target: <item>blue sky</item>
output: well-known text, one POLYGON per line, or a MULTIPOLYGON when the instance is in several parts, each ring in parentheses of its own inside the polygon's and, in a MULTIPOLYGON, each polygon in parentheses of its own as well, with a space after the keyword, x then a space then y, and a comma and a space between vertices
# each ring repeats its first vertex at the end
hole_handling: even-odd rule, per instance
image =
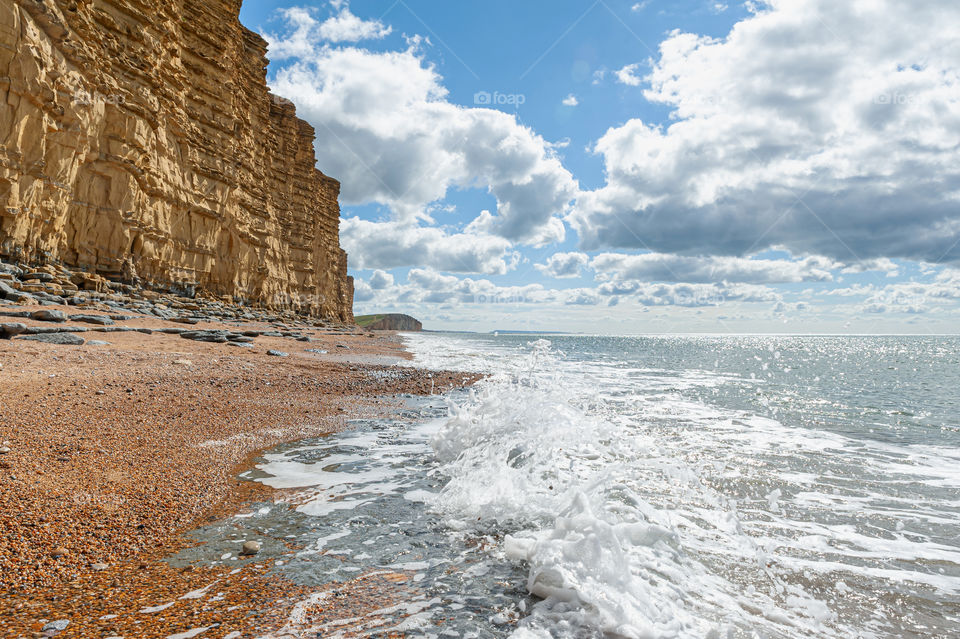
POLYGON ((919 9, 881 0, 839 3, 822 0, 755 2, 515 2, 340 1, 246 2, 240 19, 270 42, 269 82, 317 129, 318 168, 343 182, 341 236, 357 286, 355 312, 399 311, 416 315, 429 328, 475 330, 520 329, 623 333, 704 332, 954 333, 960 318, 960 46, 951 34, 960 29, 960 9, 953 2, 931 1, 919 9))

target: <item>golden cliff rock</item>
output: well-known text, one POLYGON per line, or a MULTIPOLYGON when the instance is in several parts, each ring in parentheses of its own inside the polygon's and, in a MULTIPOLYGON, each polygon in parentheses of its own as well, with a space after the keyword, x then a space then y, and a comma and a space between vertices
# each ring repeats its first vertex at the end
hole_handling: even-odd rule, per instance
POLYGON ((342 321, 352 321, 352 280, 346 275, 346 256, 339 246, 339 183, 315 169, 314 129, 296 116, 292 103, 267 92, 265 41, 239 23, 240 0, 3 0, 0 4, 0 236, 0 257, 28 263, 59 262, 118 280, 136 279, 151 287, 231 298, 271 308, 285 308, 342 321))

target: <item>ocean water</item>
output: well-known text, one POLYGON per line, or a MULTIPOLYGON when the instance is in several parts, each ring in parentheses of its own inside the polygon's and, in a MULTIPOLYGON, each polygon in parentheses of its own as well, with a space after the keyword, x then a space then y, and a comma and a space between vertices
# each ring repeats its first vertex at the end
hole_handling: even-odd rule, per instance
MULTIPOLYGON (((369 616, 360 635, 545 638, 550 637, 700 638, 755 637, 958 637, 960 628, 960 337, 801 337, 755 336, 625 337, 411 334, 404 337, 417 366, 485 372, 490 376, 471 390, 428 401, 410 399, 408 411, 394 420, 358 422, 349 433, 278 449, 265 457, 252 479, 300 491, 295 509, 265 509, 248 524, 258 531, 298 539, 303 549, 286 563, 291 575, 306 583, 327 583, 378 570, 408 571, 416 588, 407 603, 369 616)), ((358 636, 356 621, 309 629, 325 636, 358 636)))

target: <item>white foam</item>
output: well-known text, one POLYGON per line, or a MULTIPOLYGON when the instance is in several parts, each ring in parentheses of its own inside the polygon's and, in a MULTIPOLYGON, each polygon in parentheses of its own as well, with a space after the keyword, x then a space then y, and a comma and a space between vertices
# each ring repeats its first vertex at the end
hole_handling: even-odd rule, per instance
POLYGON ((957 459, 936 448, 904 446, 857 440, 826 431, 786 427, 775 419, 713 405, 685 396, 686 391, 734 384, 761 387, 764 381, 705 371, 680 372, 566 360, 541 339, 521 353, 496 345, 480 352, 475 344, 454 336, 408 335, 417 365, 490 373, 442 423, 431 442, 448 483, 438 495, 417 494, 459 530, 507 532, 501 550, 507 559, 528 565, 528 590, 541 598, 513 637, 573 636, 580 627, 622 637, 725 637, 727 632, 788 637, 863 637, 864 625, 854 616, 837 614, 833 600, 817 593, 832 589, 842 573, 846 588, 870 589, 883 582, 919 584, 946 593, 960 593, 960 580, 915 567, 918 560, 960 565, 960 549, 932 541, 917 530, 893 533, 859 521, 856 514, 948 524, 950 503, 912 504, 890 498, 895 483, 960 486, 957 459), (828 523, 843 511, 850 523, 828 523))

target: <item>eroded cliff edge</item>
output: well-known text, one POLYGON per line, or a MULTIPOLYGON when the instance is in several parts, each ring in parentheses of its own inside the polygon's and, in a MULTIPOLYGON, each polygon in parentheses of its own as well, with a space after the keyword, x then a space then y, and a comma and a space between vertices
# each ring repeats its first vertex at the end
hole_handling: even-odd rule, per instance
POLYGON ((138 279, 150 286, 226 297, 274 308, 289 308, 342 321, 352 321, 353 282, 346 274, 346 254, 339 248, 339 183, 315 169, 314 128, 297 118, 292 103, 267 92, 265 41, 239 23, 240 0, 5 0, 0 3, 0 231, 0 256, 28 263, 60 262, 118 279, 138 279))

